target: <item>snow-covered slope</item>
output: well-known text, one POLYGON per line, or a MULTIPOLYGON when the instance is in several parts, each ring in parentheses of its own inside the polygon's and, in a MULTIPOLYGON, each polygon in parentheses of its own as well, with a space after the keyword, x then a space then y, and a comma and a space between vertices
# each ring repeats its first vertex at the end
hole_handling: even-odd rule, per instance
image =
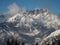
POLYGON ((56 45, 58 43, 56 41, 60 40, 60 29, 58 30, 57 30, 53 32, 48 36, 43 39, 40 44, 41 45, 46 45, 47 43, 52 44, 53 44, 54 41, 56 45))

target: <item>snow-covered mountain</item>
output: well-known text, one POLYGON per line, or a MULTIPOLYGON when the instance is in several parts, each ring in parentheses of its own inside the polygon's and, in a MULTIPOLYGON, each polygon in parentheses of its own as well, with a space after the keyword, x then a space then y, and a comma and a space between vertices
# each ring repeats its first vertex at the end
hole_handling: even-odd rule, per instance
POLYGON ((5 14, 5 18, 1 18, 1 19, 4 19, 4 21, 2 20, 3 22, 0 21, 1 23, 0 23, 0 34, 1 36, 0 36, 0 39, 1 41, 3 40, 4 41, 4 40, 7 40, 7 38, 11 37, 12 35, 14 38, 17 38, 18 40, 25 41, 25 42, 28 42, 28 43, 31 42, 32 43, 32 42, 40 42, 40 41, 56 30, 60 29, 60 21, 57 15, 54 14, 52 12, 47 9, 38 9, 38 8, 35 9, 34 10, 27 11, 23 9, 21 10, 19 9, 19 10, 17 10, 17 13, 15 13, 12 15, 12 14, 10 14, 11 12, 7 14, 5 14), (5 20, 5 19, 7 19, 5 20), (3 39, 1 40, 1 39, 3 39), (8 15, 8 16, 7 15, 8 15), (7 16, 7 17, 6 17, 7 16))
POLYGON ((35 29, 36 30, 39 32, 40 30, 40 33, 43 32, 47 33, 48 32, 52 30, 50 30, 51 28, 55 30, 59 29, 60 24, 60 20, 58 19, 57 15, 56 15, 52 13, 50 13, 52 12, 47 9, 34 9, 36 10, 26 11, 22 13, 18 13, 13 16, 9 18, 8 18, 7 22, 12 23, 13 23, 15 28, 20 28, 18 30, 22 32, 24 32, 24 35, 26 31, 27 35, 30 31, 31 32, 33 33, 35 29), (45 32, 45 31, 46 31, 47 32, 45 32))

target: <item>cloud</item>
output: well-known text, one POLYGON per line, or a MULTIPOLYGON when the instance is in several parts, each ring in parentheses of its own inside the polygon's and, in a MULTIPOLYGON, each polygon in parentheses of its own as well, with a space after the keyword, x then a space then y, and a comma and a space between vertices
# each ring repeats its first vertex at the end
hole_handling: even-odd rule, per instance
POLYGON ((14 3, 9 5, 8 8, 8 12, 4 14, 7 14, 9 16, 13 16, 18 13, 22 13, 21 14, 27 11, 26 10, 25 8, 20 8, 14 1, 14 3))
POLYGON ((11 16, 14 15, 19 12, 20 8, 16 3, 14 3, 8 6, 9 11, 6 13, 11 16))

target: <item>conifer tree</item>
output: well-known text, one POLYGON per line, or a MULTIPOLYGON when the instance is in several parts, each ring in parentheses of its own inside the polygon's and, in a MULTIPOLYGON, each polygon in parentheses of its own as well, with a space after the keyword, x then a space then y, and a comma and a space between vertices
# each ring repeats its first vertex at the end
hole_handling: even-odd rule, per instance
POLYGON ((23 43, 22 41, 22 45, 25 45, 24 41, 23 43))

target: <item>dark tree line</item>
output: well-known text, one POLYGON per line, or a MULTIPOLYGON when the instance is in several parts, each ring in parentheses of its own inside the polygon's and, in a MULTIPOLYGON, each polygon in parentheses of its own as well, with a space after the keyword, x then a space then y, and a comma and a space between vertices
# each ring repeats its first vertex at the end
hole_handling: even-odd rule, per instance
POLYGON ((18 45, 17 42, 17 40, 11 39, 12 40, 8 39, 7 41, 7 45, 18 45))
MULTIPOLYGON (((60 45, 60 39, 56 40, 57 39, 53 39, 56 41, 52 42, 52 44, 51 45, 60 45)), ((49 43, 45 45, 50 45, 49 43)))
MULTIPOLYGON (((6 44, 9 45, 25 45, 25 42, 23 42, 20 44, 21 43, 17 41, 19 40, 13 39, 9 40, 11 39, 7 39, 6 44)), ((34 44, 37 45, 38 45, 38 43, 34 44)))

